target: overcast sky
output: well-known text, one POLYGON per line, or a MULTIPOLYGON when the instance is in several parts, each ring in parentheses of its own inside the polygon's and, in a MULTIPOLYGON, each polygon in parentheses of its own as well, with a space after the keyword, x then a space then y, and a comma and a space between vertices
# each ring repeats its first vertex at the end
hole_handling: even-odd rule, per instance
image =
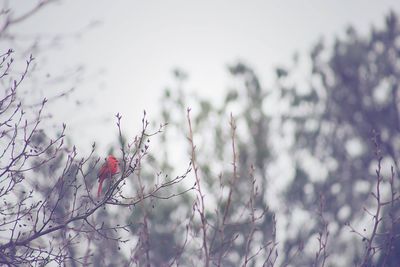
MULTIPOLYGON (((130 132, 138 127, 143 108, 147 110, 151 117, 155 117, 162 89, 172 84, 171 71, 174 67, 181 67, 189 73, 190 80, 189 87, 202 95, 219 99, 229 84, 229 76, 226 70, 226 65, 242 59, 255 69, 265 86, 271 84, 274 66, 289 63, 294 51, 306 56, 314 43, 322 36, 329 40, 344 33, 346 26, 351 25, 363 33, 367 33, 371 25, 382 25, 384 16, 391 9, 400 12, 400 1, 389 0, 369 1, 362 0, 346 1, 296 0, 262 1, 249 0, 193 1, 183 0, 157 1, 151 0, 141 1, 69 0, 50 5, 14 30, 20 33, 31 36, 38 34, 45 36, 59 34, 66 36, 80 31, 92 22, 102 22, 95 27, 84 31, 81 38, 68 37, 58 49, 36 55, 38 65, 42 62, 46 73, 56 76, 80 64, 85 66, 86 81, 79 85, 69 103, 53 108, 55 119, 64 121, 68 124, 73 138, 78 136, 81 146, 97 140, 103 147, 110 144, 116 133, 114 115, 118 112, 122 113, 130 132), (78 109, 73 102, 79 98, 83 103, 78 109)), ((14 0, 9 3, 16 14, 23 13, 33 1, 14 0)))

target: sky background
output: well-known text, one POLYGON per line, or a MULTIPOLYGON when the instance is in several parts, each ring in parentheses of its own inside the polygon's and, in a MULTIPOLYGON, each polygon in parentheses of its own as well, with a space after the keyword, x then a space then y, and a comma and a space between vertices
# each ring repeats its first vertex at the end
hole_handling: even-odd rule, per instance
MULTIPOLYGON (((76 83, 76 89, 67 101, 60 101, 50 106, 49 111, 54 115, 53 122, 67 122, 70 138, 82 148, 90 148, 90 144, 95 140, 102 150, 114 143, 116 131, 114 116, 117 112, 122 113, 126 132, 132 134, 139 128, 143 109, 147 111, 150 119, 157 119, 160 97, 164 88, 173 85, 171 69, 178 67, 189 73, 188 88, 200 95, 219 101, 230 84, 230 77, 226 69, 227 65, 242 60, 255 69, 265 87, 273 86, 274 67, 289 64, 294 53, 298 51, 301 57, 306 57, 312 46, 322 37, 329 43, 337 36, 343 35, 347 26, 352 25, 360 32, 366 34, 372 25, 382 26, 384 16, 391 9, 400 12, 400 1, 389 0, 371 1, 360 0, 348 1, 287 0, 273 1, 206 0, 202 1, 172 0, 168 1, 139 1, 71 0, 57 2, 47 6, 27 21, 18 25, 13 31, 27 40, 15 49, 17 54, 31 43, 32 37, 39 36, 42 43, 49 42, 57 34, 64 38, 56 48, 49 48, 34 55, 38 66, 36 79, 69 75, 78 66, 83 66, 84 73, 76 83), (77 106, 77 101, 83 105, 77 106)), ((8 2, 15 16, 29 10, 36 1, 13 0, 8 2)), ((71 85, 67 82, 63 88, 55 88, 49 83, 40 85, 37 95, 49 97, 71 85)))

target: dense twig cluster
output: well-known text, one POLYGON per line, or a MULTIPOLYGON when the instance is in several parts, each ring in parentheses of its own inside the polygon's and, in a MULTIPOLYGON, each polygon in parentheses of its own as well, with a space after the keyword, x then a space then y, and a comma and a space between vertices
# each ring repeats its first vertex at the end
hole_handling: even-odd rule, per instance
POLYGON ((193 166, 196 184, 195 185, 196 197, 193 206, 193 214, 189 225, 193 232, 200 230, 200 240, 196 243, 200 244, 201 252, 198 257, 200 261, 204 263, 204 266, 225 266, 226 264, 234 262, 235 246, 241 246, 243 254, 239 261, 241 266, 253 266, 257 265, 268 266, 274 266, 278 256, 276 246, 275 236, 276 222, 272 213, 272 221, 270 225, 271 239, 261 243, 255 240, 255 234, 263 235, 264 227, 261 223, 269 210, 260 210, 255 205, 256 200, 260 197, 254 176, 254 168, 252 165, 247 176, 250 192, 239 192, 248 196, 248 201, 244 204, 232 201, 237 192, 235 189, 239 177, 238 170, 238 158, 236 144, 236 126, 234 118, 231 113, 230 121, 232 157, 232 171, 227 182, 227 197, 223 193, 225 189, 222 180, 222 175, 219 176, 221 190, 218 195, 218 201, 214 216, 206 216, 212 212, 209 207, 205 204, 206 194, 201 185, 205 185, 201 178, 201 172, 196 161, 196 148, 190 115, 190 108, 187 111, 187 120, 189 128, 188 138, 190 147, 191 161, 193 166), (195 220, 197 216, 199 220, 195 220))
MULTIPOLYGON (((51 261, 61 263, 70 260, 78 262, 88 262, 87 255, 83 255, 71 253, 71 248, 78 246, 83 241, 89 240, 93 233, 110 241, 127 242, 125 237, 110 235, 110 233, 128 229, 126 224, 120 224, 107 227, 93 220, 94 214, 103 207, 109 206, 132 207, 147 198, 168 199, 180 194, 162 195, 162 190, 181 182, 190 171, 189 167, 184 174, 173 179, 159 181, 150 188, 139 187, 139 193, 124 189, 131 181, 140 168, 149 148, 150 137, 162 131, 164 124, 154 133, 149 132, 145 113, 142 122, 142 132, 131 142, 121 147, 122 158, 120 172, 110 184, 104 196, 99 200, 92 194, 99 159, 94 156, 95 144, 89 156, 80 158, 75 147, 68 148, 64 143, 66 125, 63 125, 60 134, 53 139, 48 138, 46 130, 41 129, 42 112, 48 100, 44 99, 35 116, 25 112, 23 103, 19 101, 18 90, 28 71, 31 63, 34 59, 30 57, 22 74, 16 79, 12 79, 0 101, 0 114, 2 119, 0 123, 0 141, 2 150, 0 157, 0 196, 2 200, 0 211, 2 219, 0 223, 1 236, 0 249, 0 264, 15 266, 23 264, 44 264, 51 261)), ((3 80, 8 75, 13 62, 11 49, 2 56, 0 67, 3 71, 0 76, 3 80)), ((121 116, 117 113, 117 126, 122 137, 121 116)))
POLYGON ((383 254, 381 266, 386 266, 387 262, 392 254, 394 241, 399 238, 399 237, 395 230, 400 221, 400 216, 396 212, 395 207, 399 205, 400 197, 396 191, 395 182, 395 175, 394 168, 392 165, 389 179, 386 182, 382 174, 382 154, 376 133, 372 139, 375 146, 378 165, 376 171, 376 180, 374 185, 375 189, 370 193, 375 203, 374 203, 372 212, 370 208, 364 207, 364 210, 368 216, 372 219, 372 228, 367 234, 367 228, 363 228, 363 233, 356 229, 350 224, 348 224, 352 232, 360 236, 364 244, 364 254, 360 263, 358 265, 362 267, 375 266, 375 255, 383 254), (385 182, 388 184, 390 189, 389 194, 385 193, 383 187, 385 182), (391 196, 388 199, 387 195, 391 196))

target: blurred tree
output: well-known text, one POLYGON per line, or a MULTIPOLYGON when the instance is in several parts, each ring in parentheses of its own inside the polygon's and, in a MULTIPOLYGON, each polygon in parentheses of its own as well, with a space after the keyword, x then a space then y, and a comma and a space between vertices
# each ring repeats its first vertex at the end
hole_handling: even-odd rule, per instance
MULTIPOLYGON (((256 266, 266 260, 266 266, 273 266, 275 259, 275 216, 268 208, 265 194, 267 183, 267 168, 271 159, 271 151, 268 146, 268 125, 270 118, 263 112, 263 104, 267 94, 260 84, 253 70, 241 63, 229 67, 230 73, 241 82, 240 89, 231 89, 221 104, 201 98, 195 94, 189 96, 184 85, 189 75, 181 70, 173 71, 176 87, 172 89, 166 89, 161 103, 163 120, 168 124, 156 154, 152 155, 160 169, 171 170, 183 164, 179 158, 170 156, 185 154, 186 141, 189 137, 187 117, 185 111, 189 104, 193 114, 192 125, 194 144, 196 148, 196 159, 201 179, 202 189, 206 200, 205 211, 207 234, 206 241, 210 264, 225 266, 238 266, 238 261, 248 266, 256 266), (235 119, 227 117, 232 106, 240 107, 235 112, 235 119), (253 212, 258 212, 252 219, 253 212), (237 149, 234 153, 232 145, 237 149), (254 253, 256 257, 249 259, 254 253)), ((159 266, 175 260, 181 249, 185 251, 176 262, 192 266, 195 258, 202 262, 205 256, 199 256, 199 251, 202 246, 200 235, 202 224, 196 218, 195 206, 199 203, 195 195, 191 194, 181 199, 160 204, 149 202, 147 206, 136 210, 132 216, 150 211, 149 217, 149 238, 153 265, 159 266), (187 233, 186 240, 182 237, 182 233, 187 233), (169 231, 175 228, 179 234, 169 231), (181 244, 185 244, 184 250, 181 244)), ((150 176, 142 180, 152 181, 150 176)))
MULTIPOLYGON (((318 197, 321 193, 326 200, 325 213, 332 225, 335 242, 331 244, 333 252, 350 254, 354 262, 349 264, 359 264, 358 251, 354 249, 354 245, 342 237, 350 230, 346 225, 368 215, 363 211, 363 207, 368 207, 369 203, 367 197, 376 184, 374 171, 377 165, 374 143, 370 139, 376 137, 384 159, 384 168, 390 170, 390 163, 395 166, 396 174, 400 171, 398 162, 400 147, 400 114, 399 110, 400 96, 399 86, 400 82, 400 25, 397 15, 392 12, 387 15, 383 30, 373 29, 368 37, 361 37, 354 28, 349 27, 344 38, 336 40, 332 49, 327 49, 321 40, 311 52, 312 72, 310 76, 309 91, 300 91, 298 87, 287 82, 294 70, 287 70, 288 76, 277 75, 283 98, 288 99, 292 107, 283 118, 283 126, 295 123, 295 143, 293 148, 296 164, 296 174, 293 182, 287 190, 286 198, 292 207, 305 207, 309 210, 316 209, 318 197)), ((390 261, 386 266, 397 266, 400 261, 400 247, 397 243, 391 254, 390 261)), ((294 240, 307 239, 318 231, 320 225, 315 224, 308 233, 301 232, 294 240)), ((398 215, 400 211, 398 205, 386 209, 386 216, 390 210, 398 215)), ((384 233, 392 225, 383 225, 381 232, 384 233)), ((290 246, 294 244, 288 241, 286 251, 290 251, 290 246)), ((383 233, 382 240, 388 239, 383 233)), ((388 246, 382 250, 389 251, 388 246)))
MULTIPOLYGON (((385 28, 381 30, 373 29, 369 38, 363 38, 350 26, 344 39, 337 39, 332 49, 327 49, 321 40, 313 49, 311 55, 311 73, 307 78, 309 82, 304 86, 299 86, 297 72, 305 70, 297 68, 299 59, 295 55, 293 68, 278 67, 276 71, 277 90, 267 90, 261 86, 258 78, 252 69, 241 62, 228 68, 230 73, 242 82, 242 88, 229 90, 222 104, 188 94, 184 87, 188 75, 180 70, 173 71, 177 82, 176 88, 166 90, 162 103, 162 119, 170 124, 160 147, 164 152, 154 156, 162 166, 172 169, 180 163, 169 156, 170 151, 176 151, 186 136, 182 136, 182 129, 187 128, 184 113, 185 107, 190 106, 194 112, 194 135, 200 140, 198 158, 199 168, 207 187, 208 196, 213 196, 216 212, 208 214, 209 223, 217 230, 226 202, 226 198, 214 198, 221 195, 218 185, 219 179, 226 186, 232 173, 225 165, 230 154, 229 132, 226 124, 229 111, 234 110, 237 123, 238 173, 232 205, 238 208, 245 203, 246 194, 249 190, 248 179, 250 166, 254 164, 258 190, 256 205, 258 209, 267 211, 268 168, 275 164, 281 151, 271 136, 271 129, 276 122, 282 130, 278 133, 284 138, 288 137, 292 144, 290 151, 292 157, 287 164, 288 168, 295 167, 294 178, 282 197, 288 202, 279 206, 284 211, 286 224, 277 224, 286 229, 286 240, 279 240, 283 245, 280 263, 296 262, 296 266, 306 266, 322 264, 321 258, 315 258, 314 244, 323 233, 333 241, 329 244, 329 253, 333 255, 346 255, 339 264, 360 264, 365 250, 361 244, 367 241, 351 234, 352 230, 347 223, 366 223, 372 218, 362 209, 375 207, 369 196, 377 184, 375 170, 378 164, 379 155, 383 155, 383 168, 390 170, 389 164, 394 164, 397 174, 399 170, 396 160, 399 155, 399 118, 398 105, 400 96, 398 91, 400 68, 398 56, 400 51, 399 23, 395 14, 391 12, 386 19, 385 28), (273 113, 266 112, 271 102, 276 107, 273 113), (380 151, 377 159, 375 145, 372 139, 377 141, 380 151), (298 222, 299 214, 296 210, 304 213, 302 222, 298 222), (305 246, 309 250, 299 253, 305 246)), ((378 240, 378 251, 388 251, 379 255, 393 266, 400 260, 395 257, 398 246, 390 253, 387 241, 395 236, 399 206, 397 200, 384 207, 385 219, 378 229, 385 232, 378 240), (392 213, 394 220, 386 219, 392 213)), ((265 241, 273 239, 273 214, 269 211, 259 224, 259 230, 265 241)), ((234 229, 225 228, 225 237, 244 234, 249 228, 245 223, 234 229)), ((243 259, 244 246, 230 246, 231 251, 243 259)), ((152 224, 163 224, 165 218, 154 216, 152 224)), ((213 257, 222 251, 219 243, 212 243, 215 247, 213 257)), ((234 266, 234 258, 225 257, 225 264, 234 266)), ((382 184, 389 186, 389 173, 382 184)), ((386 190, 383 195, 390 201, 390 193, 386 190)))

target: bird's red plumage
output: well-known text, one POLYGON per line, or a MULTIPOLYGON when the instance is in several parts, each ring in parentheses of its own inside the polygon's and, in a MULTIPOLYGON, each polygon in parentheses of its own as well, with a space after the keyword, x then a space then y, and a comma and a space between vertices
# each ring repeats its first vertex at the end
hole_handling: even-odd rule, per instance
POLYGON ((102 191, 102 187, 103 183, 106 178, 110 178, 115 174, 117 173, 118 169, 118 161, 114 156, 110 155, 109 155, 106 161, 102 166, 98 174, 99 180, 99 185, 97 194, 99 198, 102 191))

